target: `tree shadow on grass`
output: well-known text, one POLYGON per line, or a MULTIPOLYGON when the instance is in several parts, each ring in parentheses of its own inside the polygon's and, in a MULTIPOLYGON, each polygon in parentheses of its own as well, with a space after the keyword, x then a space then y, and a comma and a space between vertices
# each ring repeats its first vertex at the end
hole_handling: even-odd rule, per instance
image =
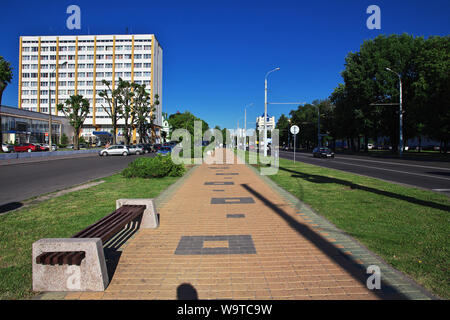
POLYGON ((304 179, 306 181, 314 183, 325 184, 327 183, 332 184, 339 184, 354 189, 360 190, 388 197, 405 201, 419 205, 441 210, 446 211, 450 211, 450 206, 443 204, 419 199, 412 197, 391 192, 377 189, 361 185, 345 180, 318 175, 312 174, 308 174, 301 172, 285 168, 280 166, 279 169, 285 171, 293 173, 292 177, 304 179))
MULTIPOLYGON (((344 254, 330 242, 308 226, 298 221, 277 205, 265 197, 247 184, 242 184, 243 188, 245 189, 259 200, 263 202, 263 204, 286 221, 291 228, 304 237, 312 243, 325 254, 347 272, 356 280, 365 286, 369 275, 367 274, 364 266, 355 262, 348 256, 344 254)), ((376 289, 371 291, 380 298, 385 299, 409 299, 401 293, 394 287, 384 281, 382 276, 381 278, 381 289, 376 289)))

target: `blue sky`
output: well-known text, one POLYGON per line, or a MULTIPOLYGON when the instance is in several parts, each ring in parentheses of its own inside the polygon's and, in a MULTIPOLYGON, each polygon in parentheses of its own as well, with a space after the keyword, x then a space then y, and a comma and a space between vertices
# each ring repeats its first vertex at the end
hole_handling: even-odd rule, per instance
MULTIPOLYGON (((4 92, 2 104, 17 106, 17 94, 19 35, 124 34, 128 26, 129 33, 154 33, 163 48, 163 111, 170 113, 188 110, 207 121, 210 126, 236 127, 238 119, 241 126, 244 120, 244 105, 255 103, 247 112, 248 127, 254 127, 255 117, 264 113, 264 75, 276 66, 282 69, 269 76, 269 101, 278 102, 305 101, 327 98, 341 80, 340 73, 343 69, 344 59, 348 52, 357 50, 364 39, 374 38, 379 34, 401 33, 406 32, 415 36, 448 35, 450 30, 450 0, 415 1, 411 0, 339 0, 291 1, 201 0, 179 1, 163 0, 129 1, 55 1, 42 0, 38 1, 9 1, 3 4, 0 25, 0 55, 12 63, 14 70, 14 79, 4 92), (66 25, 66 9, 71 3, 81 7, 81 30, 67 30, 66 25), (373 3, 381 8, 381 30, 370 30, 366 28, 366 8, 373 3)), ((269 113, 277 118, 283 113, 287 113, 295 106, 285 105, 269 105, 269 113)))

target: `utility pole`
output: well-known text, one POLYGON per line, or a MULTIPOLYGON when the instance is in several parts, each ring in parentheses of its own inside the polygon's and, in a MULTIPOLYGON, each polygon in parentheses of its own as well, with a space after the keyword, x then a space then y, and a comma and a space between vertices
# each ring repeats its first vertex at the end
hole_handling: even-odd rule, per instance
POLYGON ((401 158, 403 151, 403 132, 402 128, 403 126, 402 113, 403 115, 402 106, 402 86, 401 75, 398 73, 394 71, 389 68, 386 68, 386 70, 391 72, 397 75, 399 79, 399 142, 398 149, 399 155, 401 158))

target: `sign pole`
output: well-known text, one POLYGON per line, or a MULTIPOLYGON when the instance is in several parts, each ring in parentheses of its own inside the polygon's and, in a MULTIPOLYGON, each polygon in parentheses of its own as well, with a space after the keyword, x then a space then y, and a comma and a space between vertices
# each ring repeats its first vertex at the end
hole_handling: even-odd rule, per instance
POLYGON ((291 125, 290 131, 294 136, 294 163, 295 163, 296 147, 296 136, 299 132, 299 127, 297 125, 293 125, 292 127, 291 125))
POLYGON ((294 162, 295 164, 295 159, 296 145, 296 134, 294 134, 294 162))

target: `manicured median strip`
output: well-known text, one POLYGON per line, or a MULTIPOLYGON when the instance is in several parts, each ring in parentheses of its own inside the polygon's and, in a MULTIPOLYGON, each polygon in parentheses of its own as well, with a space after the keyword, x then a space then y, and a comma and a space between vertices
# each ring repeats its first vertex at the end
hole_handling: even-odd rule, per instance
POLYGON ((0 216, 0 299, 22 299, 31 297, 35 294, 31 290, 32 275, 31 270, 31 250, 33 242, 42 238, 60 238, 69 237, 106 215, 115 210, 115 200, 121 198, 155 198, 164 190, 176 182, 180 178, 174 177, 167 177, 155 179, 145 179, 137 178, 129 179, 123 178, 120 173, 103 179, 105 183, 83 190, 77 191, 55 198, 0 216))
POLYGON ((278 174, 268 176, 281 187, 309 206, 339 228, 356 239, 396 269, 408 275, 421 285, 443 298, 450 298, 449 267, 450 256, 449 252, 450 244, 449 238, 450 230, 450 200, 447 196, 429 191, 395 184, 372 178, 293 161, 280 158, 278 174))

